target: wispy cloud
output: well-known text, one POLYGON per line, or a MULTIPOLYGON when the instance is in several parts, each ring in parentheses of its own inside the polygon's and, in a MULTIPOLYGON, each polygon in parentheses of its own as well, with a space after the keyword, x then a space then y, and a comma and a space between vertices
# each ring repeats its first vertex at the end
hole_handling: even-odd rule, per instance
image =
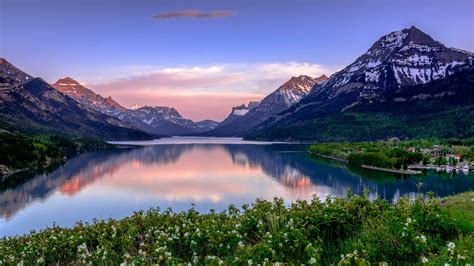
POLYGON ((253 100, 260 100, 268 94, 276 89, 293 76, 306 75, 315 77, 325 74, 329 76, 339 68, 303 62, 273 62, 275 63, 233 64, 222 64, 191 66, 165 67, 141 66, 123 66, 126 71, 117 70, 116 74, 121 75, 126 72, 134 74, 104 81, 89 82, 89 87, 106 96, 110 95, 126 106, 129 106, 134 103, 152 105, 172 106, 178 109, 184 116, 197 120, 207 118, 220 120, 224 118, 233 106, 253 100))
POLYGON ((198 19, 213 18, 226 17, 231 16, 235 14, 233 11, 223 10, 210 11, 192 10, 183 10, 181 11, 176 11, 172 12, 162 13, 152 16, 153 19, 162 20, 166 19, 185 18, 193 18, 198 19))

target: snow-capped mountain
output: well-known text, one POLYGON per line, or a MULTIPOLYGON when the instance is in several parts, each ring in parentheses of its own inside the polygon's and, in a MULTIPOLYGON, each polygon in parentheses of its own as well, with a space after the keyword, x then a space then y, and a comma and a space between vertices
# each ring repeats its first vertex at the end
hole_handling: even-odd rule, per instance
MULTIPOLYGON (((297 77, 293 77, 274 92, 262 100, 263 105, 267 104, 270 105, 284 103, 287 108, 300 101, 303 97, 307 95, 315 84, 320 84, 328 79, 327 75, 323 75, 317 78, 313 78, 305 75, 302 75, 297 77)), ((263 107, 262 105, 259 107, 263 107)))
POLYGON ((384 36, 374 43, 368 51, 351 64, 339 72, 333 75, 317 94, 323 95, 329 99, 356 89, 361 97, 368 98, 377 96, 381 91, 400 88, 404 86, 422 84, 445 77, 456 72, 459 67, 473 64, 473 53, 448 47, 434 40, 428 35, 424 33, 417 28, 413 26, 407 29, 396 31, 384 36))
POLYGON ((117 102, 113 100, 110 96, 106 98, 85 87, 75 80, 69 77, 57 80, 53 85, 57 90, 71 97, 81 104, 86 107, 119 119, 130 124, 134 127, 148 133, 163 135, 183 135, 210 130, 214 128, 211 123, 202 123, 196 124, 191 120, 183 118, 176 109, 168 107, 160 107, 142 106, 135 104, 129 109, 122 106, 117 102))
POLYGON ((105 98, 89 89, 85 87, 75 80, 69 77, 68 77, 57 80, 52 86, 61 92, 69 96, 77 101, 82 104, 94 110, 96 110, 111 116, 117 117, 127 109, 123 107, 109 96, 110 97, 105 98))
POLYGON ((151 127, 155 129, 155 132, 160 132, 160 134, 173 135, 183 135, 195 133, 194 129, 195 125, 192 120, 183 118, 179 112, 175 108, 165 107, 155 106, 157 107, 148 106, 144 106, 133 109, 127 110, 128 114, 142 121, 151 127))
POLYGON ((70 77, 66 77, 58 80, 52 86, 56 89, 72 98, 84 106, 88 108, 119 119, 131 125, 136 128, 148 133, 161 135, 165 135, 139 119, 128 113, 129 110, 122 106, 110 97, 105 98, 99 94, 98 94, 82 85, 78 82, 70 77))
POLYGON ((206 120, 198 121, 194 123, 194 131, 197 133, 206 132, 211 130, 218 126, 219 122, 213 120, 207 119, 206 120))
POLYGON ((231 113, 228 118, 208 134, 220 136, 235 135, 241 134, 257 125, 270 117, 287 109, 299 101, 310 92, 314 85, 324 83, 327 79, 326 75, 316 78, 302 75, 297 77, 293 77, 273 92, 264 98, 258 105, 254 105, 250 108, 244 105, 233 108, 231 113))
POLYGON ((232 107, 232 109, 228 116, 216 127, 219 127, 228 124, 237 119, 243 116, 249 112, 249 111, 257 106, 258 106, 259 102, 253 101, 252 101, 247 104, 248 105, 244 104, 238 106, 232 107))
MULTIPOLYGON (((451 96, 458 93, 453 91, 440 92, 437 85, 437 95, 426 92, 433 82, 445 80, 455 74, 469 70, 474 64, 474 56, 472 52, 447 47, 415 27, 412 27, 390 33, 382 37, 373 44, 368 51, 342 70, 332 75, 326 82, 314 86, 310 93, 300 101, 285 111, 272 117, 252 130, 250 138, 269 138, 289 139, 293 138, 314 139, 316 134, 328 136, 332 136, 336 133, 327 133, 324 128, 338 132, 350 132, 346 129, 341 129, 343 122, 331 127, 327 126, 341 118, 333 117, 359 110, 366 112, 376 113, 377 108, 371 106, 381 104, 387 106, 393 106, 390 115, 395 117, 393 121, 400 119, 396 114, 406 110, 420 110, 426 108, 416 100, 441 99, 446 96, 451 96), (408 90, 419 90, 424 92, 419 95, 411 95, 408 90), (388 103, 395 100, 399 102, 399 108, 388 103), (404 98, 410 94, 410 98, 404 98), (401 101, 405 102, 402 107, 401 101)), ((350 126, 370 125, 367 121, 357 123, 354 117, 350 126)), ((458 77, 450 80, 464 80, 464 78, 458 77)), ((364 136, 376 136, 373 132, 364 136)), ((397 133, 400 129, 389 129, 397 133)), ((431 112, 438 112, 435 107, 431 112)), ((462 81, 463 86, 469 82, 462 81)), ((458 94, 465 88, 460 88, 458 94)), ((383 128, 380 123, 377 128, 383 128)), ((321 141, 327 141, 328 137, 321 141)))

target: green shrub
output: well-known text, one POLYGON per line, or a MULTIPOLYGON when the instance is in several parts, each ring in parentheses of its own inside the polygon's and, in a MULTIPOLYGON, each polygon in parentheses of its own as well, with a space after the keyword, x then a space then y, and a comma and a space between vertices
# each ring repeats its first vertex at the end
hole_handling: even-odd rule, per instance
POLYGON ((130 217, 119 220, 95 221, 91 224, 79 223, 69 230, 56 227, 39 232, 33 232, 25 236, 4 238, 0 243, 0 264, 13 265, 20 263, 28 265, 70 264, 117 265, 121 263, 142 265, 187 263, 196 264, 220 264, 235 265, 281 263, 327 265, 331 264, 348 265, 366 265, 370 262, 375 263, 389 262, 394 265, 410 265, 434 261, 445 262, 457 260, 461 263, 472 261, 472 252, 459 249, 447 253, 446 249, 452 240, 464 247, 472 246, 472 238, 462 238, 456 225, 437 200, 429 198, 401 199, 393 204, 381 199, 369 200, 367 194, 356 196, 349 194, 347 198, 330 198, 323 202, 316 198, 310 201, 295 201, 288 208, 280 198, 273 201, 258 200, 251 206, 244 206, 240 209, 230 206, 225 212, 202 214, 193 209, 178 214, 169 209, 163 212, 158 209, 137 212, 130 217))

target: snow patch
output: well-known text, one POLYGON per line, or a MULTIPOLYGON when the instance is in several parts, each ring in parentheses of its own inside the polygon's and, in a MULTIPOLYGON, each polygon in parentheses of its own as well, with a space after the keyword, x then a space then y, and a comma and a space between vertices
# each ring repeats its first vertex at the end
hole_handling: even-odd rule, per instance
POLYGON ((233 115, 242 116, 246 114, 249 110, 247 109, 234 109, 232 113, 233 115))

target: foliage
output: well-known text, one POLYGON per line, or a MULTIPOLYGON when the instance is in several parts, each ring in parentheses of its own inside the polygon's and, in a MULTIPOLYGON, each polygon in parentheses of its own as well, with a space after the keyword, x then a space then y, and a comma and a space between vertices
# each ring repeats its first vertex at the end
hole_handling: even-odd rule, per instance
POLYGON ((397 141, 373 142, 345 143, 334 143, 314 144, 309 147, 309 151, 314 154, 329 156, 347 160, 350 163, 358 166, 363 165, 367 165, 385 168, 397 168, 395 169, 405 168, 409 164, 417 163, 428 160, 424 158, 423 154, 419 152, 420 148, 426 148, 429 142, 425 140, 419 141, 409 141, 401 142, 397 141), (410 152, 406 150, 411 148, 416 147, 415 152, 410 152))
POLYGON ((468 139, 472 141, 474 134, 474 107, 453 109, 440 114, 427 114, 422 116, 410 114, 376 114, 368 112, 356 112, 337 114, 327 117, 317 118, 307 121, 290 124, 278 124, 260 131, 252 131, 244 136, 245 139, 254 140, 297 140, 317 142, 371 141, 381 140, 385 140, 392 137, 397 137, 401 139, 427 138, 468 139))
POLYGON ((21 169, 27 169, 47 166, 86 151, 109 148, 113 146, 104 142, 90 138, 68 138, 63 136, 47 135, 41 135, 31 136, 20 134, 16 134, 5 132, 0 132, 0 164, 7 166, 10 170, 21 169))
POLYGON ((20 263, 28 265, 71 264, 116 265, 121 263, 143 265, 188 263, 192 264, 263 265, 282 263, 329 265, 366 265, 370 262, 375 263, 389 262, 395 265, 421 264, 425 262, 470 262, 473 257, 472 250, 465 251, 452 246, 473 246, 473 236, 463 237, 457 225, 437 199, 419 197, 413 200, 402 198, 393 204, 381 199, 370 201, 366 194, 359 196, 349 194, 347 198, 332 198, 322 201, 316 198, 310 201, 297 201, 286 207, 282 199, 276 199, 272 202, 257 200, 252 206, 243 206, 241 210, 231 205, 225 212, 201 214, 194 209, 184 212, 176 213, 169 209, 163 212, 158 209, 137 212, 130 217, 120 220, 95 221, 91 224, 78 223, 71 230, 55 227, 39 232, 32 232, 26 236, 10 237, 0 240, 0 264, 13 265, 20 263))
POLYGON ((36 140, 30 137, 24 135, 4 133, 0 133, 0 150, 2 151, 0 154, 0 164, 3 164, 12 169, 17 169, 33 167, 38 165, 45 164, 50 160, 59 160, 65 155, 63 151, 58 148, 53 142, 48 141, 36 140))

